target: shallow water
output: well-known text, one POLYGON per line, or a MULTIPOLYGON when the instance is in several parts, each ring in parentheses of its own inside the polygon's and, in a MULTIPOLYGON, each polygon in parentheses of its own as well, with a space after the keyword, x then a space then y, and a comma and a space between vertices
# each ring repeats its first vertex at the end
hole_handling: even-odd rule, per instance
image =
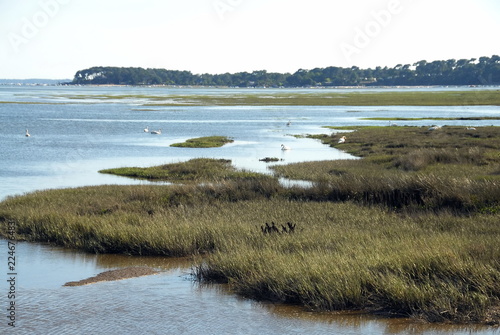
MULTIPOLYGON (((322 126, 363 125, 388 125, 387 121, 366 121, 363 117, 429 117, 490 116, 499 115, 500 108, 495 106, 416 107, 408 106, 373 107, 339 106, 237 106, 223 107, 175 106, 145 106, 147 98, 101 99, 100 95, 147 94, 151 95, 182 94, 242 94, 259 90, 203 89, 55 87, 16 87, 0 86, 0 100, 8 103, 0 103, 0 198, 42 189, 103 184, 148 184, 148 182, 100 174, 97 170, 122 166, 147 166, 187 160, 196 157, 231 159, 237 167, 268 173, 269 163, 260 162, 259 158, 276 157, 283 160, 276 164, 315 160, 353 158, 347 154, 310 139, 297 138, 291 135, 335 132, 322 126), (211 135, 222 135, 234 138, 235 142, 221 148, 199 149, 172 148, 168 145, 190 138, 211 135), (164 134, 156 136, 142 131, 147 125, 151 130, 161 128, 164 134), (288 151, 279 150, 282 143, 293 148, 288 151), (27 127, 32 137, 23 136, 27 127)), ((17 326, 14 333, 27 334, 149 333, 154 334, 369 334, 498 334, 498 328, 428 325, 404 319, 386 319, 350 313, 312 313, 297 307, 261 303, 236 297, 220 285, 197 285, 190 276, 190 262, 161 258, 137 258, 113 255, 92 255, 38 244, 18 243, 16 248, 17 274, 17 326), (163 269, 158 275, 76 287, 62 287, 64 283, 88 278, 106 270, 133 265, 146 265, 163 269)), ((7 326, 7 247, 5 239, 0 241, 5 280, 0 280, 0 333, 13 330, 7 326)), ((400 122, 408 125, 454 124, 466 126, 500 125, 500 121, 418 121, 400 122)))
MULTIPOLYGON (((500 115, 499 106, 455 106, 451 107, 377 106, 149 106, 150 100, 146 98, 103 99, 99 96, 142 95, 165 96, 171 94, 239 94, 260 92, 259 90, 239 89, 186 89, 111 87, 107 88, 85 87, 20 87, 0 86, 0 101, 10 103, 0 103, 0 183, 0 198, 40 189, 113 183, 117 184, 148 183, 114 176, 99 174, 97 170, 122 166, 147 166, 182 161, 195 157, 222 158, 231 159, 237 167, 266 173, 269 163, 259 162, 260 158, 273 157, 284 159, 276 164, 315 160, 353 158, 343 152, 323 145, 317 140, 297 138, 291 135, 331 133, 336 130, 321 128, 325 126, 363 125, 388 125, 387 121, 362 120, 367 117, 451 117, 500 115), (191 137, 220 135, 232 137, 236 142, 221 148, 198 149, 169 147, 171 143, 182 142, 191 137), (142 131, 146 126, 151 130, 162 129, 163 135, 153 135, 142 131), (281 143, 291 147, 289 151, 280 151, 281 143), (31 137, 24 137, 25 129, 29 129, 31 137)), ((500 125, 500 121, 424 121, 399 122, 400 124, 417 125, 448 124, 469 126, 500 125)), ((288 91, 291 95, 295 90, 274 90, 282 94, 288 91)), ((263 90, 268 94, 271 90, 263 90)))

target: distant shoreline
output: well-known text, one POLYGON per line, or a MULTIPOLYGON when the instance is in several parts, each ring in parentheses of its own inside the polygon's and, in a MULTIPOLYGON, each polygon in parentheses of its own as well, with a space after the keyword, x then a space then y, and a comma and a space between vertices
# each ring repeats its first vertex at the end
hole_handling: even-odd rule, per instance
MULTIPOLYGON (((61 97, 83 100, 88 98, 113 99, 140 99, 145 107, 156 106, 273 106, 277 105, 284 106, 424 106, 500 106, 500 87, 477 88, 453 87, 447 86, 424 89, 428 86, 412 87, 404 88, 400 86, 367 89, 359 87, 347 87, 327 89, 319 88, 294 88, 280 89, 248 88, 242 89, 230 88, 215 87, 211 88, 192 86, 178 87, 180 86, 164 87, 173 91, 155 91, 148 92, 131 90, 124 90, 128 86, 108 85, 92 86, 98 90, 102 87, 102 93, 86 94, 84 89, 80 92, 76 90, 60 94, 61 97), (229 94, 211 94, 209 90, 226 89, 229 94), (116 91, 105 90, 105 88, 118 87, 116 91), (188 91, 190 88, 196 92, 188 91)), ((29 104, 52 103, 54 102, 13 101, 0 101, 0 103, 16 103, 29 104)))
POLYGON ((184 89, 186 88, 195 89, 260 89, 264 90, 271 89, 298 89, 336 90, 349 89, 369 90, 376 89, 419 89, 446 88, 469 89, 500 89, 500 85, 394 85, 368 86, 364 85, 356 86, 308 86, 286 87, 268 87, 264 86, 244 87, 217 85, 163 85, 165 84, 151 85, 107 84, 74 84, 70 82, 64 82, 62 81, 50 84, 41 82, 40 83, 2 82, 5 80, 0 78, 0 86, 54 86, 89 87, 127 87, 150 88, 173 88, 184 89))

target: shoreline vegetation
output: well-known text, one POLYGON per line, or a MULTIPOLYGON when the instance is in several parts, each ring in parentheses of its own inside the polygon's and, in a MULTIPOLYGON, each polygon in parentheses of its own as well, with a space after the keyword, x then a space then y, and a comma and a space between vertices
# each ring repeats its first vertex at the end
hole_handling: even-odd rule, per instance
POLYGON ((454 106, 489 105, 500 106, 500 90, 466 90, 429 92, 425 91, 406 91, 376 92, 370 91, 340 92, 319 90, 315 92, 303 92, 299 89, 293 92, 281 93, 261 91, 257 94, 251 93, 229 93, 225 95, 198 95, 194 94, 186 95, 168 93, 164 95, 130 94, 99 94, 87 95, 83 94, 71 95, 64 95, 64 97, 73 100, 96 99, 100 102, 130 99, 143 100, 142 108, 168 106, 245 106, 249 105, 264 106, 280 105, 285 106, 396 106, 400 105, 427 106, 454 106))
POLYGON ((194 274, 200 281, 228 283, 234 292, 249 298, 302 305, 312 310, 358 310, 390 316, 410 317, 431 322, 500 324, 500 127, 478 127, 474 130, 458 127, 387 127, 336 127, 332 134, 310 136, 363 159, 309 162, 273 166, 274 176, 236 170, 229 160, 199 159, 143 169, 129 168, 133 172, 111 169, 102 172, 128 176, 183 183, 170 185, 110 185, 39 191, 9 198, 0 203, 1 235, 6 236, 7 222, 15 223, 17 239, 46 242, 96 253, 120 253, 136 255, 192 256, 195 262, 194 274), (279 182, 279 177, 313 181, 313 187, 284 187, 279 182), (337 143, 342 135, 347 135, 346 143, 337 143))

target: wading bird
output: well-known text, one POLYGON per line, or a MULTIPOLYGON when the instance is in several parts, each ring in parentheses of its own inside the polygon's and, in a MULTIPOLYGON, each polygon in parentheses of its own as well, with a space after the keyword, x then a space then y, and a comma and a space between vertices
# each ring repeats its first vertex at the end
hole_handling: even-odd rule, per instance
POLYGON ((338 143, 345 143, 346 139, 346 136, 342 136, 338 141, 338 143))
POLYGON ((145 133, 149 132, 149 126, 147 126, 144 130, 144 132, 147 132, 145 133))
POLYGON ((27 128, 26 131, 25 135, 26 137, 30 137, 31 135, 30 136, 29 132, 27 128))
POLYGON ((283 144, 281 144, 281 150, 291 150, 291 148, 287 146, 286 146, 283 144))
POLYGON ((158 135, 162 133, 162 131, 160 128, 159 130, 153 131, 151 131, 151 134, 155 134, 158 135))

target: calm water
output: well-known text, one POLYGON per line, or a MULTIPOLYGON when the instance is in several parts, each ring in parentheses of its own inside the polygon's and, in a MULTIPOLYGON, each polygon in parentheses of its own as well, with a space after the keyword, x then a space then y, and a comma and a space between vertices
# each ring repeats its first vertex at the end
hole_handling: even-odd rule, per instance
MULTIPOLYGON (((332 132, 321 126, 364 125, 386 125, 387 121, 364 121, 364 117, 426 117, 492 116, 500 114, 500 108, 495 106, 439 107, 350 107, 273 106, 238 107, 148 106, 148 98, 118 98, 125 94, 165 95, 170 94, 207 94, 222 95, 260 91, 250 90, 135 88, 13 87, 0 86, 0 103, 0 116, 0 198, 41 189, 113 183, 117 184, 148 183, 96 173, 101 169, 122 166, 145 166, 181 161, 196 157, 230 158, 237 167, 266 172, 268 164, 259 162, 259 158, 274 157, 283 158, 282 164, 301 161, 350 158, 346 153, 325 146, 314 140, 297 138, 290 135, 332 132), (170 144, 194 137, 220 135, 233 137, 235 142, 222 148, 206 149, 170 148, 170 144), (147 125, 150 130, 162 128, 163 134, 156 136, 142 131, 147 125), (293 148, 283 153, 279 147, 283 143, 293 148), (23 135, 27 127, 32 135, 28 138, 23 135), (116 96, 103 100, 101 95, 116 96)), ((150 333, 155 334, 397 334, 498 334, 498 329, 489 328, 447 327, 423 325, 406 320, 387 320, 358 315, 323 313, 309 313, 298 308, 258 303, 239 298, 225 291, 224 286, 201 286, 191 281, 189 263, 169 259, 92 255, 37 244, 17 243, 18 266, 18 314, 16 334, 150 333), (108 269, 140 264, 147 264, 164 270, 158 275, 79 287, 62 287, 65 282, 83 279, 108 269)), ((411 125, 458 124, 465 126, 500 125, 500 121, 419 121, 402 123, 411 125)), ((6 280, 1 280, 0 310, 6 310, 6 280)), ((0 334, 8 329, 4 314, 0 312, 0 334)), ((7 250, 6 241, 0 240, 0 250, 6 258, 7 250)))

